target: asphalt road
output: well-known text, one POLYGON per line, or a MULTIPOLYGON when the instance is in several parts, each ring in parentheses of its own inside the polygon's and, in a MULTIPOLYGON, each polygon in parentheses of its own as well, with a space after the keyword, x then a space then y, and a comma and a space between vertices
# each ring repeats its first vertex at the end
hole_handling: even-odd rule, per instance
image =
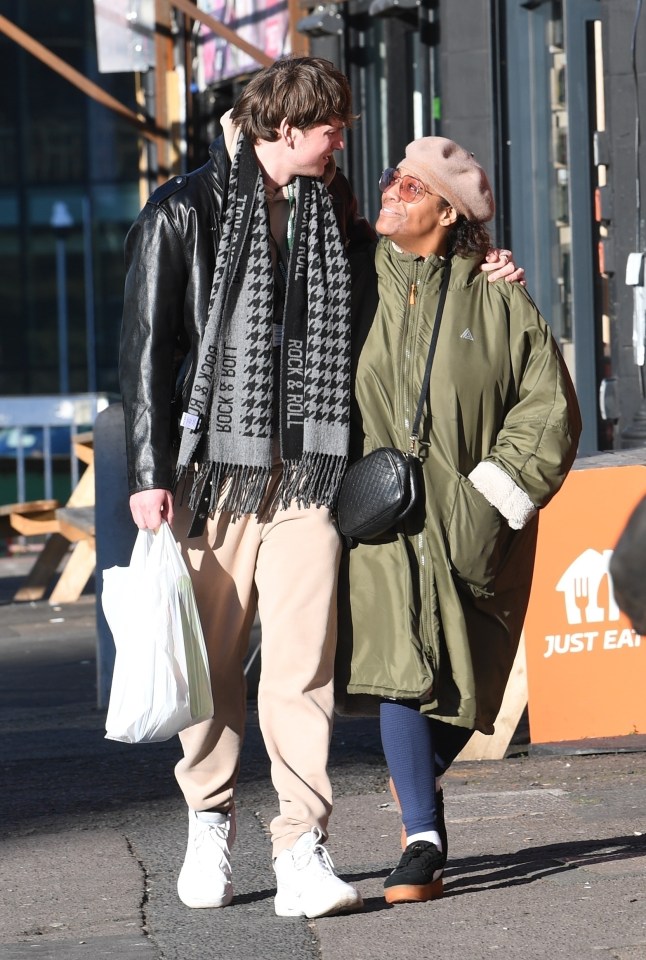
MULTIPOLYGON (((364 913, 315 921, 275 918, 267 825, 277 808, 252 701, 238 797, 238 839, 234 852, 235 902, 226 910, 188 910, 178 901, 174 886, 185 848, 186 810, 172 774, 178 743, 134 746, 104 740, 104 714, 94 706, 94 596, 57 610, 44 603, 0 606, 0 960, 108 960, 259 960, 315 960, 441 957, 445 960, 480 960, 501 955, 507 960, 646 960, 646 766, 639 738, 615 753, 584 755, 529 755, 519 746, 515 757, 502 761, 457 764, 447 776, 445 791, 451 854, 443 901, 387 908, 382 895, 383 879, 399 857, 399 819, 391 801, 375 723, 370 720, 338 720, 332 744, 331 771, 336 797, 329 847, 339 871, 360 886, 366 905, 364 913)), ((9 580, 0 577, 0 605, 10 597, 9 580)))

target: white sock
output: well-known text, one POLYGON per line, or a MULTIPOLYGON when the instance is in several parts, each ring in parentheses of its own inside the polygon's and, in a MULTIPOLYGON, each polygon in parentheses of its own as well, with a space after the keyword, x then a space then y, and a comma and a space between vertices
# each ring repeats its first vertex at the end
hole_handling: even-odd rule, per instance
POLYGON ((196 816, 201 822, 215 824, 222 824, 226 822, 227 818, 227 814, 221 811, 213 810, 208 810, 206 811, 196 811, 196 816))
POLYGON ((442 850, 442 846, 439 834, 435 831, 423 831, 407 837, 407 846, 410 846, 414 842, 420 840, 434 843, 441 852, 442 850))

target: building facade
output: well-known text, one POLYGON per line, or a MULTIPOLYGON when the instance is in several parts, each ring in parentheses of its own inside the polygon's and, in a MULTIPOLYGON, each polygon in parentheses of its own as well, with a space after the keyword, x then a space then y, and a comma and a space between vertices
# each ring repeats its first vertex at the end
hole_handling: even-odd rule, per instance
MULTIPOLYGON (((359 119, 349 136, 342 162, 367 216, 374 221, 379 206, 378 177, 384 166, 399 162, 410 139, 427 135, 446 135, 472 150, 490 174, 498 204, 492 234, 525 267, 529 289, 560 343, 577 388, 584 419, 581 453, 646 444, 642 335, 633 346, 635 287, 626 284, 626 270, 646 249, 642 185, 646 176, 646 151, 640 136, 646 125, 646 18, 640 0, 353 0, 318 4, 283 3, 298 31, 314 54, 329 57, 349 75, 359 119)), ((144 144, 122 118, 88 98, 0 33, 0 66, 4 81, 0 95, 0 240, 4 253, 0 268, 0 394, 58 391, 64 383, 71 390, 117 389, 116 364, 123 281, 122 240, 141 203, 140 172, 144 144)), ((222 42, 208 60, 209 33, 175 10, 173 23, 185 36, 187 53, 182 62, 188 105, 180 137, 179 170, 203 162, 221 116, 250 76, 226 69, 222 42)), ((138 86, 152 83, 132 73, 98 75, 92 0, 53 4, 31 0, 0 0, 0 12, 135 110, 138 86)), ((230 27, 253 21, 246 0, 243 17, 236 19, 237 4, 227 6, 230 27)), ((273 23, 271 36, 283 51, 290 50, 290 37, 273 23)), ((262 16, 272 16, 273 6, 262 2, 262 16)), ((217 16, 217 2, 199 2, 217 16)))
POLYGON ((629 253, 644 254, 646 247, 642 193, 646 170, 646 151, 639 132, 646 122, 646 18, 640 0, 394 0, 351 0, 343 5, 344 33, 311 31, 311 48, 340 62, 351 77, 361 119, 351 138, 347 165, 364 208, 374 218, 378 201, 376 182, 381 166, 398 162, 409 140, 429 134, 450 137, 472 150, 490 174, 498 204, 492 230, 497 244, 512 247, 516 261, 525 267, 529 289, 561 345, 577 388, 585 423, 580 452, 646 444, 646 412, 644 408, 643 360, 633 347, 633 289, 625 283, 629 253))
MULTIPOLYGON (((91 99, 4 33, 0 33, 0 328, 0 395, 67 393, 117 389, 117 350, 123 291, 123 242, 125 231, 139 209, 139 141, 131 126, 117 114, 91 99)), ((98 74, 92 0, 66 0, 60 3, 29 0, 0 0, 0 14, 45 49, 135 109, 135 74, 98 74)))

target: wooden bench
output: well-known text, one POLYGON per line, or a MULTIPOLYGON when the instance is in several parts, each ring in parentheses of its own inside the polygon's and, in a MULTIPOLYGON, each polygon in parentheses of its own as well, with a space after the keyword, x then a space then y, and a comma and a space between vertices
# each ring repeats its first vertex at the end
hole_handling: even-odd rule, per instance
POLYGON ((14 595, 14 601, 30 601, 42 599, 61 562, 72 544, 72 552, 49 598, 49 604, 73 602, 78 599, 94 571, 96 563, 96 550, 94 524, 94 457, 92 433, 77 435, 74 444, 74 455, 87 465, 64 507, 56 501, 36 501, 26 504, 16 504, 0 507, 0 533, 4 530, 1 521, 7 519, 10 532, 28 536, 46 535, 47 539, 25 582, 14 595))
POLYGON ((94 571, 96 564, 95 519, 95 508, 93 504, 86 506, 67 506, 58 508, 55 513, 60 535, 73 545, 73 551, 49 599, 50 604, 73 602, 78 599, 94 571))
POLYGON ((32 535, 31 530, 32 523, 41 532, 40 523, 55 522, 55 511, 59 504, 58 500, 37 500, 28 502, 0 505, 0 537, 6 538, 14 536, 16 532, 22 533, 27 536, 32 535))
POLYGON ((14 596, 14 600, 19 601, 37 600, 43 597, 53 573, 58 567, 69 548, 69 541, 58 534, 58 524, 54 514, 59 505, 58 500, 38 500, 29 502, 4 505, 0 506, 0 536, 9 537, 19 534, 26 537, 42 535, 48 535, 47 539, 28 575, 24 584, 19 588, 14 596))

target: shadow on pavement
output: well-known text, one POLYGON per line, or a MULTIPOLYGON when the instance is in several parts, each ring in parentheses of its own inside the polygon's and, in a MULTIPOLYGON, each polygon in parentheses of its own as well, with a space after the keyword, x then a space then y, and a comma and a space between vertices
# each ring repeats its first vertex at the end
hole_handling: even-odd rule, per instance
MULTIPOLYGON (((511 853, 452 859, 444 875, 444 897, 454 897, 488 890, 509 888, 534 882, 582 867, 589 868, 595 865, 646 856, 646 836, 631 835, 532 847, 511 853)), ((344 874, 344 878, 350 882, 359 884, 363 881, 388 877, 391 867, 382 870, 344 874)), ((364 899, 364 912, 372 912, 390 908, 381 897, 364 899)))
POLYGON ((574 869, 638 857, 646 857, 646 837, 633 835, 562 843, 532 847, 514 853, 453 860, 445 875, 445 896, 454 896, 486 890, 507 888, 527 884, 574 869), (481 878, 464 874, 485 874, 481 878))

